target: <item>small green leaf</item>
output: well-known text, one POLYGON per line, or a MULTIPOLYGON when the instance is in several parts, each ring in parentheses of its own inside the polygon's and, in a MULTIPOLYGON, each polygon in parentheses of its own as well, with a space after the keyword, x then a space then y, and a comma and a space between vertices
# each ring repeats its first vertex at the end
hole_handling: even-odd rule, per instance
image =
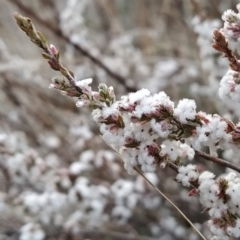
POLYGON ((58 53, 56 55, 56 59, 59 60, 60 56, 60 52, 58 50, 58 53))
POLYGON ((51 55, 48 54, 44 52, 42 52, 42 54, 43 58, 47 59, 51 59, 51 55))
POLYGON ((122 116, 119 116, 118 123, 118 124, 120 128, 124 128, 125 126, 124 120, 122 116))
POLYGON ((41 32, 37 31, 37 34, 41 41, 42 45, 42 46, 46 48, 47 46, 47 40, 43 35, 41 32))
POLYGON ((75 76, 73 72, 69 70, 70 75, 74 78, 75 78, 75 76))

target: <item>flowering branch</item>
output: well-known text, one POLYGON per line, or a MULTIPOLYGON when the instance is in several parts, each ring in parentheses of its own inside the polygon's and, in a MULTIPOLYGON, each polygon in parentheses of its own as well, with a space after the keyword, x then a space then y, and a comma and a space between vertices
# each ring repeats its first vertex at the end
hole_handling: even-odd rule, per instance
MULTIPOLYGON (((27 35, 33 43, 43 50, 42 56, 48 60, 50 67, 56 71, 60 71, 65 78, 55 77, 50 87, 59 90, 66 95, 78 98, 77 106, 87 106, 94 109, 93 114, 94 120, 102 125, 102 131, 104 140, 114 149, 115 149, 124 156, 125 166, 129 172, 136 171, 140 173, 136 164, 131 163, 133 156, 127 155, 135 149, 135 154, 141 155, 137 151, 146 153, 139 162, 143 161, 141 168, 145 171, 153 171, 158 163, 163 169, 167 164, 177 172, 177 166, 171 161, 167 151, 160 153, 164 146, 160 147, 154 142, 158 139, 157 131, 163 136, 168 133, 170 138, 178 140, 184 137, 186 138, 192 135, 192 131, 196 125, 201 124, 200 119, 194 113, 190 113, 183 117, 177 117, 180 113, 180 109, 177 109, 174 117, 173 105, 164 92, 156 96, 155 109, 152 113, 151 111, 141 112, 141 107, 139 113, 135 113, 129 118, 134 122, 140 122, 136 126, 143 135, 138 137, 133 135, 127 135, 130 133, 134 134, 133 129, 128 129, 129 126, 126 125, 127 119, 123 112, 130 113, 138 107, 136 103, 143 97, 147 97, 150 93, 144 89, 136 93, 132 93, 132 96, 117 102, 112 87, 108 87, 102 83, 99 87, 99 92, 93 92, 89 86, 91 79, 88 79, 77 82, 75 81, 74 74, 62 65, 59 60, 59 51, 52 45, 49 46, 46 40, 41 33, 36 30, 30 19, 22 16, 18 13, 15 13, 14 16, 19 26, 27 35), (166 121, 168 118, 170 124, 175 124, 180 129, 175 128, 170 132, 164 129, 164 125, 162 130, 155 127, 155 132, 153 131, 154 127, 154 121, 151 128, 151 126, 144 127, 144 122, 149 123, 153 117, 157 121, 166 121), (122 141, 119 139, 120 135, 114 137, 116 131, 124 130, 127 134, 122 141), (150 134, 150 138, 147 142, 142 140, 150 134), (130 161, 128 164, 126 161, 130 161)), ((192 226, 195 227, 178 208, 172 203, 171 203, 192 226)), ((172 157, 174 161, 181 158, 182 153, 172 157)), ((195 108, 195 103, 189 102, 189 106, 195 108)), ((187 151, 187 145, 182 144, 187 151)), ((197 229, 195 230, 205 239, 197 229)), ((183 153, 183 158, 186 156, 183 153)))
POLYGON ((114 79, 119 83, 129 92, 133 92, 137 90, 134 86, 128 86, 127 81, 124 77, 113 71, 103 62, 98 58, 93 55, 86 49, 82 46, 73 42, 66 36, 62 33, 61 29, 55 27, 47 21, 41 18, 37 15, 29 8, 23 4, 19 1, 14 0, 10 0, 10 1, 28 14, 28 15, 33 17, 40 23, 67 43, 74 47, 74 49, 78 51, 93 62, 95 64, 99 67, 103 69, 108 75, 114 79))
MULTIPOLYGON (((85 106, 91 109, 93 118, 99 125, 102 137, 107 144, 118 153, 124 161, 124 167, 130 173, 137 171, 141 176, 145 172, 154 172, 158 167, 163 168, 168 166, 177 172, 176 180, 187 187, 193 187, 188 196, 199 194, 200 201, 212 219, 208 222, 213 233, 222 238, 229 236, 240 237, 239 188, 240 179, 238 175, 232 172, 216 180, 214 174, 207 171, 199 173, 197 167, 191 164, 184 166, 184 161, 193 159, 195 154, 215 163, 228 167, 240 172, 239 168, 217 157, 217 149, 231 149, 234 154, 239 154, 240 142, 240 126, 223 117, 216 114, 212 115, 197 110, 196 101, 189 99, 182 99, 176 106, 163 91, 153 95, 146 89, 142 89, 136 92, 123 96, 120 100, 116 100, 114 89, 103 84, 99 85, 98 91, 93 91, 91 87, 92 79, 87 79, 79 81, 75 79, 74 74, 62 65, 59 60, 59 52, 53 45, 49 45, 41 33, 36 31, 30 19, 15 12, 14 16, 20 28, 27 34, 31 41, 43 50, 43 57, 47 59, 50 66, 53 70, 60 71, 63 77, 55 77, 50 87, 58 90, 65 95, 77 98, 76 106, 81 107, 85 106), (200 152, 202 146, 209 147, 210 155, 200 152)), ((233 12, 228 12, 223 15, 224 28, 213 32, 213 48, 223 53, 230 63, 230 69, 221 81, 219 92, 221 99, 240 104, 240 65, 233 53, 231 38, 240 40, 240 15, 233 12)))
MULTIPOLYGON (((69 70, 62 65, 59 60, 60 54, 55 47, 55 46, 51 45, 49 46, 47 41, 43 35, 39 32, 37 31, 29 18, 22 17, 19 13, 15 13, 14 16, 16 20, 18 25, 27 35, 33 43, 43 50, 42 56, 46 59, 47 59, 49 64, 52 69, 56 71, 60 71, 62 75, 66 77, 66 78, 69 82, 72 88, 73 94, 77 96, 82 93, 81 89, 75 84, 74 74, 69 70), (74 89, 76 90, 74 93, 74 89)), ((69 85, 65 87, 69 88, 69 85)))

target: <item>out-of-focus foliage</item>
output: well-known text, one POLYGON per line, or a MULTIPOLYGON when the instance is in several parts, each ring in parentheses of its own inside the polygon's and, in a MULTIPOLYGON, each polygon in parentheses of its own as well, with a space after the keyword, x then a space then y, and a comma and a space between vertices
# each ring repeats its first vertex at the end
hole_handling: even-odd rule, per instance
MULTIPOLYGON (((239 111, 220 102, 217 95, 220 80, 228 68, 228 62, 211 49, 212 29, 221 26, 220 16, 224 10, 235 7, 237 1, 190 1, 161 0, 157 1, 137 0, 133 1, 91 0, 58 0, 31 1, 21 0, 1 0, 0 5, 0 104, 0 239, 6 240, 81 239, 141 239, 159 239, 164 240, 187 239, 194 240, 199 238, 183 219, 139 176, 129 176, 124 170, 121 162, 103 141, 87 110, 77 109, 73 100, 47 88, 53 73, 39 56, 39 52, 18 29, 12 16, 13 11, 17 11, 30 17, 45 36, 61 50, 62 61, 73 71, 78 79, 93 77, 96 87, 101 81, 114 86, 117 97, 131 90, 145 87, 154 93, 164 89, 175 102, 183 97, 193 97, 201 110, 211 113, 219 113, 233 119, 239 117, 239 111), (114 73, 125 79, 124 83, 87 57, 80 49, 84 49, 114 73)), ((206 218, 196 197, 188 198, 188 191, 173 181, 174 174, 169 170, 154 172, 147 176, 176 203, 206 236, 211 235, 205 223, 206 218)))

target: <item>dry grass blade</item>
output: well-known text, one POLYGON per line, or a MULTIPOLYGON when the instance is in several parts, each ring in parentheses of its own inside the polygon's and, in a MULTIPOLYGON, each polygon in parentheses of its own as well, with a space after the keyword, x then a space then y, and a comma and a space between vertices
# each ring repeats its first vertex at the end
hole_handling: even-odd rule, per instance
POLYGON ((193 228, 198 234, 202 239, 207 240, 202 234, 194 225, 180 209, 159 189, 149 181, 147 177, 145 176, 141 170, 136 167, 133 169, 144 178, 146 182, 148 182, 158 193, 174 207, 181 215, 193 228))

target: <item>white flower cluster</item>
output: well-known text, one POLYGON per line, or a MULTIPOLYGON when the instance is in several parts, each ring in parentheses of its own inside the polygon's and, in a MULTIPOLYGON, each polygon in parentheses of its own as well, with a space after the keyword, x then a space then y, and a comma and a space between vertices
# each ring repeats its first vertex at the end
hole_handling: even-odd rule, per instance
POLYGON ((233 107, 231 108, 237 107, 237 109, 240 105, 240 73, 232 70, 230 68, 221 80, 220 84, 219 93, 220 98, 229 106, 233 107))
POLYGON ((231 50, 240 52, 240 44, 239 46, 240 40, 240 28, 239 30, 240 22, 240 12, 239 14, 240 8, 240 4, 237 4, 237 7, 238 13, 236 13, 232 10, 227 10, 223 13, 222 18, 224 22, 224 26, 221 30, 221 31, 227 39, 228 41, 228 46, 231 50))
POLYGON ((121 224, 122 223, 126 223, 126 222, 132 215, 132 210, 136 205, 139 200, 139 195, 134 192, 134 183, 130 181, 119 179, 111 186, 111 190, 114 195, 116 196, 115 201, 115 206, 112 211, 113 216, 118 218, 121 224))
POLYGON ((20 231, 20 235, 19 240, 44 240, 46 235, 44 231, 42 230, 40 225, 31 223, 29 223, 21 227, 20 231))
POLYGON ((212 115, 201 112, 200 111, 199 115, 203 120, 204 124, 201 126, 197 126, 196 129, 196 134, 192 141, 193 141, 192 144, 194 148, 200 150, 202 145, 203 146, 208 146, 210 150, 211 155, 217 156, 217 152, 215 151, 219 148, 222 149, 227 148, 225 147, 232 143, 231 142, 232 136, 226 132, 227 127, 227 123, 224 119, 217 115, 212 115))
MULTIPOLYGON (((10 209, 14 209, 14 215, 20 216, 22 228, 20 228, 20 239, 27 240, 43 240, 49 233, 48 225, 53 229, 60 228, 64 231, 74 232, 85 226, 96 227, 101 227, 106 224, 126 224, 131 218, 135 218, 133 214, 139 206, 143 206, 145 210, 150 209, 159 209, 162 200, 149 190, 142 178, 127 180, 123 180, 119 176, 123 174, 113 152, 104 150, 97 151, 96 153, 92 150, 87 150, 82 152, 78 160, 71 163, 68 167, 60 165, 59 159, 52 157, 40 158, 37 153, 29 149, 24 141, 24 136, 13 138, 13 135, 6 135, 2 134, 0 137, 0 147, 12 146, 0 153, 5 167, 11 182, 9 193, 4 193, 0 190, 0 210, 1 216, 5 216, 10 209), (97 179, 101 172, 107 176, 107 181, 97 179), (13 151, 6 154, 9 149, 13 151), (16 142, 16 138, 20 143, 16 142), (18 146, 18 150, 14 147, 18 146)), ((156 174, 152 173, 147 176, 153 183, 157 184, 158 180, 156 174)))
POLYGON ((16 200, 19 212, 20 211, 28 211, 27 212, 26 216, 23 212, 23 216, 24 216, 23 220, 27 222, 32 218, 29 217, 32 217, 36 219, 41 225, 46 226, 50 224, 53 224, 53 226, 59 226, 63 224, 64 222, 61 212, 66 211, 67 207, 71 207, 70 206, 67 201, 66 196, 66 195, 56 192, 45 192, 41 194, 40 194, 28 191, 30 192, 23 192, 16 200))
POLYGON ((92 170, 91 164, 95 156, 92 152, 87 151, 82 154, 80 161, 72 163, 69 167, 69 170, 63 170, 57 169, 53 172, 51 177, 48 182, 45 183, 45 192, 41 193, 37 193, 30 191, 23 191, 21 195, 16 200, 18 207, 27 210, 28 214, 33 217, 35 216, 40 223, 44 225, 52 224, 55 226, 62 226, 68 229, 76 228, 80 223, 87 222, 92 226, 99 226, 107 219, 104 213, 104 208, 108 201, 110 194, 109 189, 100 184, 98 185, 91 184, 87 178, 81 176, 84 171, 92 170), (68 217, 63 218, 64 213, 68 215, 68 217), (76 180, 70 180, 72 178, 76 180))
POLYGON ((196 169, 196 167, 190 164, 186 166, 179 167, 178 174, 176 178, 181 183, 185 186, 189 186, 192 184, 197 188, 194 192, 199 194, 200 202, 205 208, 208 212, 211 218, 208 222, 209 227, 213 234, 214 234, 221 239, 226 240, 231 236, 234 237, 240 237, 240 196, 239 192, 240 184, 240 177, 236 173, 232 172, 218 179, 215 179, 215 175, 207 170, 199 175, 196 169))
POLYGON ((91 88, 89 85, 92 83, 92 79, 90 77, 89 79, 85 79, 81 81, 77 81, 76 84, 83 92, 84 93, 83 97, 78 100, 76 104, 77 107, 89 106, 90 104, 90 99, 87 97, 85 97, 85 93, 87 96, 92 93, 91 88))
POLYGON ((178 123, 179 125, 194 122, 196 115, 196 105, 193 100, 185 99, 179 102, 178 106, 174 110, 174 104, 164 92, 152 95, 145 88, 134 93, 131 93, 127 96, 122 97, 122 99, 114 103, 110 107, 106 106, 101 109, 97 109, 93 111, 93 116, 94 120, 101 123, 100 130, 105 141, 120 153, 124 161, 124 165, 129 173, 133 172, 133 168, 138 165, 141 165, 142 170, 145 172, 150 172, 155 171, 158 161, 160 164, 160 158, 167 158, 173 161, 186 158, 192 159, 194 155, 194 151, 190 146, 179 141, 173 141, 167 140, 159 147, 157 143, 156 143, 159 138, 167 138, 171 132, 179 132, 174 125, 174 118, 178 123), (123 121, 124 125, 120 125, 119 121, 123 121))
POLYGON ((196 104, 194 100, 187 99, 184 99, 180 100, 177 106, 174 110, 174 115, 179 119, 181 123, 188 123, 188 121, 193 120, 196 118, 196 104))
POLYGON ((198 178, 198 173, 196 169, 196 166, 189 164, 187 166, 183 166, 179 167, 177 177, 176 175, 176 179, 179 183, 180 182, 185 186, 189 187, 191 184, 189 183, 196 181, 198 178))
MULTIPOLYGON (((190 161, 194 156, 194 151, 190 145, 199 150, 204 146, 209 147, 211 155, 217 156, 216 150, 228 147, 232 144, 232 135, 227 132, 228 122, 223 118, 217 115, 213 115, 202 112, 196 112, 196 104, 194 100, 186 99, 182 99, 174 109, 174 104, 164 92, 152 95, 145 88, 136 92, 122 97, 121 100, 113 102, 109 106, 102 102, 97 102, 97 105, 102 106, 93 111, 93 119, 100 124, 100 130, 105 141, 113 148, 120 153, 125 163, 125 167, 130 174, 135 166, 140 165, 144 172, 151 172, 155 170, 159 162, 162 168, 164 160, 182 160, 187 157, 190 161), (161 144, 156 144, 160 139, 167 139, 161 144), (185 143, 181 142, 184 138, 185 143)), ((105 87, 105 91, 110 91, 110 88, 105 87)), ((110 99, 114 99, 114 95, 112 94, 110 99)))
POLYGON ((223 204, 223 202, 218 196, 220 192, 219 186, 217 182, 214 179, 215 175, 212 173, 207 171, 200 174, 199 179, 199 188, 200 199, 201 203, 206 207, 210 209, 208 214, 212 217, 216 218, 220 218, 222 213, 222 211, 224 211, 227 209, 225 204, 223 204))
POLYGON ((84 222, 88 222, 88 225, 97 227, 101 225, 108 220, 107 216, 104 212, 105 207, 108 202, 108 198, 110 194, 110 192, 108 188, 102 185, 92 184, 90 182, 87 178, 79 176, 76 180, 75 183, 68 193, 68 198, 71 204, 73 205, 81 203, 75 212, 70 215, 69 219, 65 224, 68 229, 76 227, 79 223, 84 225, 84 222))
POLYGON ((176 141, 164 140, 161 146, 161 151, 160 155, 163 156, 167 155, 171 161, 176 161, 178 158, 183 159, 187 158, 188 160, 192 160, 195 154, 194 149, 189 146, 189 145, 185 143, 181 143, 180 141, 176 141))

